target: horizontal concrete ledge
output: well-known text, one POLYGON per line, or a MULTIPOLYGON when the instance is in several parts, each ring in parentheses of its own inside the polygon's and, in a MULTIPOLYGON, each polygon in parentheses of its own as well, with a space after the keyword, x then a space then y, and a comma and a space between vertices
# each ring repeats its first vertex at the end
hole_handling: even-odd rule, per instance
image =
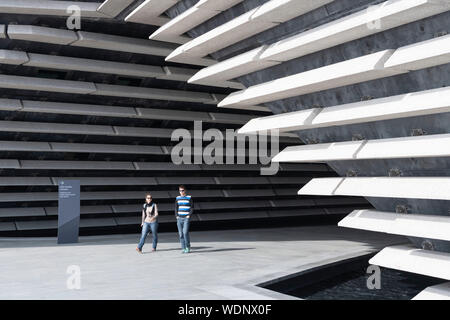
MULTIPOLYGON (((39 122, 13 121, 0 121, 0 131, 11 132, 53 133, 67 134, 88 135, 120 136, 127 137, 146 137, 168 139, 172 139, 174 130, 172 129, 145 127, 125 127, 101 125, 57 123, 39 122)), ((26 150, 50 151, 47 146, 40 144, 10 143, 2 142, 6 147, 15 150, 26 150), (18 149, 14 149, 17 145, 18 149)), ((82 150, 93 146, 74 145, 70 146, 62 144, 52 144, 59 149, 66 148, 65 152, 71 150, 77 151, 77 147, 82 150)), ((297 143, 300 141, 297 138, 288 136, 280 136, 279 138, 281 143, 297 143)), ((225 132, 221 132, 225 141, 238 141, 235 135, 231 136, 227 136, 225 132)), ((195 136, 193 130, 189 132, 193 140, 203 139, 203 136, 195 136)), ((246 138, 258 141, 258 137, 253 135, 246 138)), ((99 152, 108 150, 108 147, 103 147, 99 146, 99 152)), ((113 151, 112 146, 109 150, 113 151)), ((179 137, 180 133, 175 136, 179 137)), ((149 151, 144 148, 144 151, 149 151)))
POLYGON ((377 197, 386 198, 428 199, 429 200, 450 200, 450 177, 355 177, 349 178, 316 178, 312 180, 297 193, 301 195, 347 196, 377 197))
MULTIPOLYGON (((272 112, 269 108, 263 105, 258 105, 254 106, 237 106, 225 107, 231 109, 244 110, 255 111, 272 112)), ((218 106, 220 108, 224 108, 219 106, 218 106)))
MULTIPOLYGON (((245 211, 239 212, 231 211, 219 213, 197 213, 192 216, 191 220, 196 221, 206 221, 244 219, 267 218, 298 217, 327 215, 324 209, 316 208, 309 208, 293 210, 294 209, 285 209, 261 208, 260 210, 254 211, 245 211)), ((134 216, 118 217, 113 217, 119 225, 139 225, 141 222, 141 217, 142 203, 134 205, 111 206, 107 205, 87 206, 81 206, 80 211, 82 218, 88 221, 96 221, 91 218, 82 217, 91 214, 104 215, 108 220, 111 214, 134 213, 134 216)), ((58 207, 33 207, 29 208, 4 208, 0 209, 0 217, 9 219, 13 218, 34 217, 38 218, 43 217, 50 217, 58 215, 58 207)), ((176 221, 173 212, 173 204, 162 203, 158 205, 158 211, 160 212, 159 221, 163 223, 169 222, 173 223, 176 221)), ((30 223, 26 224, 29 228, 38 229, 44 229, 45 222, 50 220, 35 220, 36 224, 30 223)), ((9 231, 4 229, 0 226, 0 231, 9 231)), ((16 220, 16 222, 26 222, 24 221, 16 220)), ((21 228, 25 228, 24 224, 21 228)), ((347 212, 351 209, 347 209, 347 212)))
POLYGON ((268 82, 253 86, 231 94, 219 103, 218 107, 245 106, 259 104, 325 90, 386 77, 407 72, 394 69, 387 69, 383 67, 386 61, 394 54, 395 50, 384 50, 379 52, 304 72, 281 78, 268 82))
MULTIPOLYGON (((309 211, 301 211, 296 214, 289 213, 285 216, 283 211, 262 210, 260 211, 235 212, 215 213, 203 213, 195 214, 191 217, 191 221, 208 221, 254 219, 270 219, 296 216, 300 217, 305 216, 316 216, 321 215, 313 210, 309 211)), ((80 228, 97 227, 107 227, 125 225, 141 225, 141 215, 133 217, 114 217, 92 218, 81 217, 80 222, 80 228)), ((34 221, 26 221, 4 222, 0 223, 0 231, 9 231, 20 230, 18 231, 32 230, 57 229, 57 220, 36 220, 34 221)), ((160 224, 168 223, 175 224, 176 220, 173 214, 164 214, 159 216, 158 221, 160 224)), ((82 215, 105 213, 95 208, 91 208, 81 207, 82 215)), ((45 208, 48 212, 47 216, 58 216, 57 208, 45 208)), ((16 217, 26 217, 26 215, 19 216, 16 217)))
POLYGON ((355 210, 337 224, 342 227, 358 229, 377 232, 414 237, 420 237, 430 239, 434 239, 446 241, 450 241, 450 217, 446 216, 415 214, 407 214, 377 211, 373 210, 355 210))
POLYGON ((6 38, 6 29, 5 25, 0 24, 0 39, 2 39, 6 38))
POLYGON ((416 158, 439 157, 450 157, 450 134, 444 134, 440 135, 435 135, 374 140, 367 140, 308 145, 288 147, 272 159, 272 162, 293 162, 297 163, 306 162, 322 162, 352 160, 381 159, 416 158))
POLYGON ((384 267, 423 275, 448 280, 450 280, 450 253, 425 250, 410 246, 392 246, 384 249, 369 261, 370 264, 376 265, 384 267))
POLYGON ((284 22, 318 8, 333 1, 333 0, 300 1, 296 0, 273 0, 265 3, 220 26, 209 31, 181 46, 176 49, 167 57, 166 61, 174 61, 173 59, 179 60, 186 56, 191 57, 203 57, 213 52, 217 51, 261 32, 276 26, 284 22))
MULTIPOLYGON (((297 185, 306 183, 312 178, 304 177, 272 177, 268 178, 259 176, 253 177, 182 177, 183 183, 191 185, 253 185, 256 183, 263 185, 297 185)), ((141 177, 76 177, 76 180, 79 180, 81 185, 97 186, 108 185, 179 185, 180 178, 176 177, 141 177)), ((13 177, 3 176, 0 182, 0 186, 58 186, 58 181, 66 179, 75 179, 72 177, 13 177)), ((279 189, 275 188, 275 193, 279 194, 286 190, 289 195, 295 194, 295 190, 288 188, 279 189)))
POLYGON ((167 0, 163 1, 159 0, 146 0, 129 14, 124 21, 131 22, 152 25, 162 25, 170 21, 170 18, 166 16, 161 16, 165 11, 177 3, 180 0, 167 0))
POLYGON ((182 38, 181 35, 226 10, 243 1, 244 0, 223 0, 219 2, 214 0, 201 0, 193 6, 169 21, 154 32, 150 37, 150 39, 164 41, 183 43, 190 41, 190 38, 182 38))
POLYGON ((242 133, 255 133, 268 130, 278 130, 281 132, 285 132, 333 126, 337 126, 402 118, 427 115, 439 113, 450 112, 450 87, 444 87, 430 90, 415 92, 383 98, 353 103, 324 108, 315 108, 252 119, 237 132, 242 133))
POLYGON ((150 108, 139 108, 104 105, 95 105, 39 101, 4 99, 0 99, 0 110, 11 111, 47 113, 62 114, 91 115, 109 117, 132 118, 137 118, 159 120, 199 121, 215 123, 222 123, 243 124, 252 118, 252 115, 245 114, 205 112, 150 108))
POLYGON ((90 94, 94 95, 115 96, 136 98, 158 100, 180 101, 189 102, 195 102, 209 104, 214 104, 218 103, 214 99, 211 94, 202 92, 195 92, 178 90, 164 89, 141 87, 122 86, 118 85, 100 84, 95 84, 97 90, 90 94))
POLYGON ((8 25, 7 34, 10 39, 16 40, 20 40, 40 42, 53 44, 64 45, 69 45, 74 42, 78 40, 76 32, 69 30, 65 29, 60 29, 45 27, 30 25, 8 25))
MULTIPOLYGON (((216 164, 212 165, 202 164, 175 164, 171 162, 139 162, 117 161, 74 161, 52 160, 28 160, 6 159, 0 159, 0 169, 21 169, 28 170, 32 169, 39 170, 118 170, 133 171, 137 170, 148 171, 201 171, 238 171, 259 172, 264 166, 257 164, 216 164)), ((330 170, 326 165, 316 164, 302 164, 304 165, 288 166, 284 165, 280 166, 279 170, 283 171, 312 172, 326 172, 330 170)))
POLYGON ((136 154, 145 154, 164 155, 168 153, 163 150, 161 146, 137 145, 106 144, 71 143, 45 142, 18 141, 0 141, 0 149, 6 151, 26 151, 49 152, 62 152, 85 153, 103 153, 136 154))
MULTIPOLYGON (((31 67, 46 68, 60 70, 70 70, 130 76, 134 77, 151 78, 174 81, 179 81, 186 82, 197 70, 195 69, 166 66, 159 66, 145 65, 99 60, 50 55, 37 54, 14 50, 6 50, 0 49, 0 63, 15 65, 22 65, 31 67)), ((246 88, 241 83, 233 81, 224 81, 222 82, 206 83, 202 85, 239 89, 246 88)))
POLYGON ((65 29, 60 29, 30 25, 12 25, 8 25, 7 34, 10 39, 17 40, 21 40, 73 46, 116 51, 161 56, 166 56, 177 47, 173 44, 145 39, 135 38, 106 34, 81 31, 73 31, 65 29))
POLYGON ((0 75, 0 88, 25 90, 29 90, 53 92, 67 93, 78 94, 91 94, 97 91, 97 89, 94 83, 77 81, 65 80, 59 80, 40 78, 29 77, 8 75, 0 75))
POLYGON ((77 32, 78 39, 70 45, 75 46, 84 47, 116 51, 136 53, 148 55, 165 56, 171 52, 175 46, 168 43, 143 39, 96 33, 81 31, 77 32))
POLYGON ((90 18, 109 18, 109 16, 101 12, 96 11, 100 3, 96 2, 65 1, 31 0, 2 0, 0 4, 0 13, 17 14, 42 15, 61 16, 70 16, 73 12, 69 10, 71 6, 75 6, 81 10, 81 17, 90 18))
POLYGON ((248 88, 231 94, 219 103, 219 106, 224 107, 236 105, 241 106, 259 104, 330 89, 387 77, 409 72, 410 71, 450 63, 450 35, 417 43, 394 50, 386 50, 341 62, 285 77, 257 85, 248 88))
POLYGON ((214 96, 208 93, 154 88, 125 86, 104 84, 89 82, 62 80, 46 79, 34 77, 30 77, 6 75, 0 75, 0 88, 54 92, 74 94, 86 94, 138 98, 156 100, 182 101, 187 102, 195 102, 209 104, 216 104, 217 100, 214 96))
POLYGON ((117 16, 135 1, 133 0, 104 0, 102 4, 97 8, 97 11, 110 17, 115 17, 117 16))
POLYGON ((450 282, 445 283, 429 287, 424 290, 417 295, 411 300, 450 300, 450 282))
MULTIPOLYGON (((308 200, 302 199, 273 201, 265 200, 266 197, 272 196, 276 196, 275 191, 271 189, 242 189, 243 194, 238 193, 231 195, 223 189, 197 190, 193 189, 188 192, 195 198, 215 198, 219 201, 211 202, 196 202, 196 208, 205 210, 214 209, 240 208, 283 207, 313 207, 317 205, 313 200, 308 200), (240 201, 250 196, 262 199, 256 204, 254 200, 248 201, 240 201), (219 200, 230 200, 228 201, 221 201, 219 200), (229 199, 236 199, 232 201, 229 199)), ((81 201, 94 200, 109 200, 113 199, 122 200, 137 200, 144 199, 145 191, 98 191, 94 192, 81 192, 81 201)), ((33 202, 46 201, 54 201, 58 200, 58 192, 27 192, 11 193, 0 193, 0 202, 17 202, 21 201, 26 197, 27 201, 33 202)), ((178 192, 175 187, 169 190, 161 191, 151 191, 153 198, 162 200, 173 199, 177 196, 178 192)), ((336 199, 334 205, 350 205, 354 204, 351 199, 340 200, 336 199)), ((169 206, 173 210, 173 203, 167 204, 160 205, 169 206)), ((135 207, 138 213, 142 205, 135 207)))
POLYGON ((279 41, 271 45, 263 46, 231 58, 201 70, 189 80, 190 84, 200 81, 224 81, 267 68, 274 65, 347 42, 371 35, 443 12, 450 10, 450 5, 447 1, 419 0, 397 0, 395 1, 387 1, 375 6, 369 7, 372 9, 361 11, 321 26, 279 41))

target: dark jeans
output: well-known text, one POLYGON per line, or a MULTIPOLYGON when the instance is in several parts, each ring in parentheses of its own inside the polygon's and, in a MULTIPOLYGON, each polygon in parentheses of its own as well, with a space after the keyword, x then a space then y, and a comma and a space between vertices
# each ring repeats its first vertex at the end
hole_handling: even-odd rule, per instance
POLYGON ((181 246, 183 250, 187 248, 191 249, 190 248, 190 244, 189 229, 190 218, 181 217, 177 217, 177 224, 179 235, 181 246))
POLYGON ((141 251, 144 245, 146 236, 147 236, 150 231, 151 230, 153 238, 153 249, 156 249, 158 240, 157 232, 158 226, 158 222, 150 223, 144 222, 142 229, 141 237, 138 246, 138 247, 141 251))

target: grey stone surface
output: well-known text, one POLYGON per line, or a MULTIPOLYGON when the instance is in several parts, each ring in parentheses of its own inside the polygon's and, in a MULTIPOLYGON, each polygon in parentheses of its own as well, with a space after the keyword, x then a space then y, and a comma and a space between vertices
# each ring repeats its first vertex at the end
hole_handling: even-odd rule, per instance
POLYGON ((142 256, 134 251, 140 235, 81 237, 78 244, 56 246, 56 238, 0 239, 0 260, 8 262, 0 264, 0 299, 142 299, 146 300, 237 299, 249 300, 258 299, 292 299, 292 297, 257 287, 258 284, 340 260, 376 251, 388 245, 406 242, 406 238, 329 226, 319 227, 304 227, 273 229, 198 232, 191 232, 192 250, 191 254, 182 254, 176 233, 160 233, 158 251, 153 253, 149 251, 149 237, 142 256), (79 266, 81 273, 81 290, 69 290, 66 284, 70 275, 66 269, 73 265, 79 266))

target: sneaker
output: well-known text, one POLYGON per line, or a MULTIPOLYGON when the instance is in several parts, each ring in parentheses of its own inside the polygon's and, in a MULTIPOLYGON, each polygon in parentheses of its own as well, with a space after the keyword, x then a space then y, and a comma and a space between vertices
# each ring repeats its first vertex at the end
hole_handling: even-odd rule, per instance
POLYGON ((157 250, 154 248, 153 247, 152 252, 155 252, 157 250))
POLYGON ((186 249, 182 249, 181 253, 186 253, 186 249))
POLYGON ((138 248, 136 248, 136 250, 137 252, 142 254, 142 250, 141 250, 138 248))
POLYGON ((186 248, 185 251, 186 253, 190 253, 190 248, 186 248))

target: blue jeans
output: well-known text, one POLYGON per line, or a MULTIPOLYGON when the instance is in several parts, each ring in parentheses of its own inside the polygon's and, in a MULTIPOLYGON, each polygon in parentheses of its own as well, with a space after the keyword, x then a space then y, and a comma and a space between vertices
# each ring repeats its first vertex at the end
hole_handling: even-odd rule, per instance
POLYGON ((191 249, 190 248, 190 244, 189 229, 190 218, 181 217, 177 217, 177 224, 179 235, 181 246, 183 250, 187 248, 191 249))
POLYGON ((153 238, 153 249, 156 249, 158 240, 157 232, 158 226, 158 222, 150 223, 144 222, 144 224, 142 228, 142 231, 140 241, 138 245, 139 250, 143 250, 142 249, 144 245, 146 236, 147 236, 150 231, 151 230, 153 238))

